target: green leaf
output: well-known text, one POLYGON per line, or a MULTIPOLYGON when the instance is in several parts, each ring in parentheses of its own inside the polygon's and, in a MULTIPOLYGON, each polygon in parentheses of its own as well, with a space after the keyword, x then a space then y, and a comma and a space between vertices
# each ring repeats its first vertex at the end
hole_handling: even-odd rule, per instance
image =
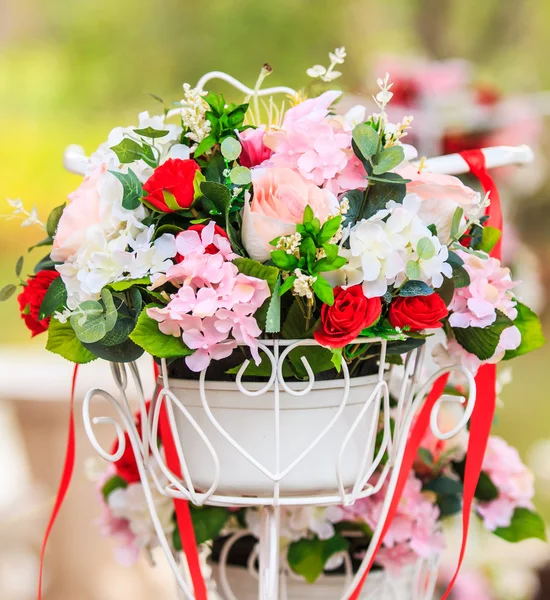
POLYGON ((149 127, 138 129, 134 129, 135 133, 143 137, 146 137, 152 139, 160 138, 164 137, 169 134, 169 130, 160 130, 153 128, 149 126, 149 127))
POLYGON ((214 111, 220 116, 224 111, 225 105, 225 101, 223 95, 218 93, 212 92, 211 91, 203 98, 212 109, 214 111))
POLYGON ((176 337, 164 334, 159 330, 158 323, 147 315, 147 309, 152 308, 162 308, 160 305, 150 304, 144 308, 139 317, 135 328, 130 335, 130 339, 147 352, 153 356, 159 358, 176 358, 190 355, 192 352, 184 343, 181 337, 176 337))
POLYGON ((464 260, 455 252, 453 251, 449 251, 447 261, 451 266, 461 266, 464 264, 464 260))
POLYGON ((64 308, 67 301, 67 292, 66 287, 61 277, 58 277, 52 281, 41 303, 39 311, 39 320, 41 320, 51 316, 56 310, 64 308))
POLYGON ((379 144, 379 134, 371 126, 366 123, 362 123, 355 126, 352 133, 352 138, 361 154, 360 159, 366 159, 376 154, 379 144))
POLYGON ((421 459, 424 464, 430 467, 434 467, 434 461, 433 454, 428 449, 424 448, 419 448, 418 453, 419 458, 421 459))
POLYGON ((339 269, 344 266, 347 262, 346 257, 338 256, 331 260, 327 257, 323 258, 316 262, 312 272, 317 273, 322 272, 326 272, 335 270, 339 269))
POLYGON ((127 174, 116 171, 108 171, 112 174, 122 183, 123 192, 122 207, 128 210, 133 210, 139 207, 141 199, 143 196, 143 189, 141 183, 135 173, 129 168, 127 174))
POLYGON ((15 272, 16 277, 20 277, 23 269, 24 263, 24 257, 20 256, 16 263, 15 272))
POLYGON ((109 479, 103 486, 101 490, 104 499, 107 500, 110 494, 117 489, 121 489, 127 488, 128 484, 123 478, 118 475, 115 475, 109 479))
POLYGON ((129 279, 116 282, 109 284, 109 288, 115 292, 119 292, 124 291, 134 286, 141 285, 145 285, 147 286, 151 284, 151 281, 149 277, 142 278, 134 279, 129 279))
POLYGON ((227 217, 231 202, 231 192, 225 185, 218 183, 209 181, 205 181, 200 184, 201 193, 213 204, 220 214, 227 218, 227 217))
POLYGON ((105 328, 107 333, 111 331, 115 327, 117 320, 117 315, 118 315, 113 299, 112 293, 108 288, 104 288, 101 292, 101 299, 105 308, 105 328))
POLYGON ((55 318, 50 321, 48 329, 48 339, 46 345, 46 349, 61 356, 74 363, 83 364, 93 361, 96 357, 93 353, 86 349, 78 339, 70 323, 62 323, 55 318))
POLYGON ((460 233, 460 226, 464 211, 462 207, 457 207, 453 215, 450 234, 452 239, 457 239, 460 233))
POLYGON ((462 266, 458 266, 452 265, 453 269, 453 273, 452 278, 454 285, 457 289, 469 286, 471 282, 470 276, 467 270, 462 266))
POLYGON ((242 166, 235 166, 230 172, 229 177, 232 183, 238 186, 248 185, 251 181, 251 171, 249 168, 242 166))
POLYGON ((305 207, 303 215, 303 224, 310 223, 314 218, 314 213, 312 208, 309 204, 305 207))
POLYGON ((485 328, 472 327, 462 328, 452 327, 453 332, 458 343, 467 351, 475 355, 481 360, 489 360, 494 354, 499 342, 501 334, 505 329, 513 325, 513 321, 501 312, 496 310, 497 316, 495 322, 485 328))
POLYGON ((65 202, 63 204, 54 208, 51 212, 47 220, 46 229, 48 236, 52 238, 55 237, 59 221, 65 207, 65 202))
POLYGON ((318 275, 316 279, 312 285, 312 288, 318 298, 324 303, 330 306, 334 303, 334 295, 333 290, 328 281, 321 276, 318 275))
POLYGON ((463 493, 463 485, 461 481, 441 475, 437 478, 430 481, 423 486, 423 491, 431 491, 436 493, 439 495, 444 495, 451 496, 458 495, 463 493))
POLYGON ((61 263, 54 262, 51 258, 49 254, 45 255, 36 265, 34 269, 34 273, 36 274, 42 270, 46 270, 53 269, 56 265, 61 263))
POLYGON ((300 307, 299 301, 296 297, 286 313, 286 317, 281 332, 283 339, 308 339, 313 337, 313 329, 315 326, 306 330, 306 321, 304 313, 300 307))
POLYGON ((28 252, 30 252, 34 249, 40 247, 49 246, 47 245, 52 245, 54 240, 51 236, 48 236, 39 242, 28 248, 28 252))
POLYGON ((448 517, 456 514, 460 512, 462 508, 462 495, 457 495, 453 496, 449 495, 442 495, 438 497, 437 503, 439 510, 441 518, 448 517))
POLYGON ((419 276, 420 278, 420 267, 417 261, 411 260, 410 259, 407 263, 406 268, 406 275, 409 279, 414 280, 416 280, 419 276))
POLYGON ((358 219, 360 213, 364 198, 365 192, 360 190, 352 190, 343 195, 342 199, 345 198, 349 201, 349 209, 344 218, 342 225, 345 227, 350 224, 352 225, 356 223, 358 219))
POLYGON ((85 348, 91 351, 97 357, 110 362, 123 363, 133 362, 139 358, 144 354, 144 349, 139 346, 129 339, 117 344, 105 345, 104 340, 109 339, 115 331, 117 333, 117 326, 113 331, 109 333, 99 342, 91 344, 83 344, 85 348))
POLYGON ((251 277, 254 277, 265 280, 268 284, 271 292, 273 294, 279 278, 279 270, 275 267, 263 264, 252 259, 244 258, 237 258, 232 263, 236 265, 240 272, 251 277))
POLYGON ((283 250, 275 250, 271 252, 271 257, 274 264, 281 269, 288 271, 293 271, 298 265, 298 260, 296 256, 292 254, 288 254, 283 250))
POLYGON ((337 216, 327 220, 323 225, 318 236, 316 241, 318 245, 322 245, 328 242, 338 231, 342 220, 342 216, 337 216))
POLYGON ((225 183, 225 177, 223 173, 226 168, 225 161, 223 157, 220 153, 216 153, 208 162, 202 170, 202 172, 205 177, 207 181, 212 181, 218 183, 225 183))
POLYGON ((378 183, 371 184, 367 190, 367 201, 366 208, 363 215, 363 219, 368 219, 380 210, 385 209, 387 203, 392 200, 398 203, 401 203, 406 194, 406 185, 402 184, 388 183, 378 183))
POLYGON ((121 164, 129 164, 142 158, 142 146, 136 141, 130 138, 124 138, 120 143, 110 148, 117 156, 121 164))
POLYGON ((78 339, 84 343, 92 343, 97 342, 103 338, 107 332, 106 322, 104 316, 103 306, 97 301, 89 300, 81 303, 78 307, 78 312, 72 314, 70 318, 71 325, 78 339))
MULTIPOLYGON (((403 178, 400 174, 389 172, 381 176, 368 175, 369 181, 386 183, 401 184, 406 184, 411 182, 411 180, 403 178)), ((437 235, 437 231, 431 233, 433 233, 433 235, 437 235)), ((434 226, 429 226, 428 229, 431 227, 436 227, 434 226)))
POLYGON ((481 240, 477 245, 476 243, 475 249, 488 253, 493 249, 500 239, 503 233, 498 229, 490 226, 485 226, 482 231, 482 235, 481 240))
POLYGON ((343 348, 332 348, 331 351, 332 356, 331 361, 335 369, 339 372, 341 371, 341 367, 343 355, 343 348))
POLYGON ((225 507, 207 506, 197 507, 191 504, 189 504, 197 544, 202 544, 217 537, 224 527, 231 513, 225 507))
POLYGON ((373 172, 377 176, 393 169, 403 162, 405 158, 402 146, 396 145, 385 149, 378 155, 376 157, 373 172))
POLYGON ((203 155, 209 150, 217 143, 217 139, 214 135, 210 134, 202 140, 195 150, 194 153, 194 157, 196 158, 203 155))
POLYGON ((0 291, 0 302, 7 301, 15 292, 17 288, 17 286, 13 284, 6 284, 0 291))
POLYGON ((283 295, 292 288, 297 278, 297 277, 293 275, 288 277, 284 280, 284 281, 279 290, 279 295, 281 296, 283 295))
POLYGON ((221 152, 225 159, 229 161, 233 161, 237 159, 240 155, 242 151, 242 146, 239 141, 232 137, 226 137, 222 142, 220 148, 221 152))
POLYGON ((349 542, 342 536, 337 534, 328 540, 321 540, 317 537, 310 539, 304 538, 290 544, 287 555, 288 564, 294 572, 302 576, 310 583, 314 583, 322 573, 328 560, 334 555, 347 550, 349 546, 349 542))
POLYGON ((546 542, 547 538, 544 521, 540 515, 526 508, 516 508, 510 525, 505 528, 498 528, 492 532, 508 542, 516 543, 528 539, 535 538, 546 542))
POLYGON ((507 350, 504 359, 507 360, 533 351, 543 346, 546 342, 541 323, 539 318, 531 309, 521 302, 517 302, 516 307, 518 314, 513 324, 518 328, 521 334, 521 342, 518 348, 514 350, 507 350))
POLYGON ((416 280, 409 280, 400 288, 399 292, 399 296, 405 297, 424 296, 428 296, 434 293, 434 290, 424 282, 416 280))
POLYGON ((265 333, 279 333, 281 328, 281 312, 280 308, 281 304, 281 298, 279 292, 281 281, 280 275, 279 277, 278 275, 275 287, 272 292, 271 298, 267 300, 268 306, 265 322, 265 333))
POLYGON ((436 253, 435 245, 431 239, 426 237, 420 239, 417 245, 416 251, 420 259, 424 260, 428 260, 434 257, 436 253))

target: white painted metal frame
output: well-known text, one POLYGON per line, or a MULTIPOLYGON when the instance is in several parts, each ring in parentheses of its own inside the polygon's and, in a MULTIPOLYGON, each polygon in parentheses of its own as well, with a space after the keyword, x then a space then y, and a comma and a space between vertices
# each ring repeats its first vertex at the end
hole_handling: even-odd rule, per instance
MULTIPOLYGON (((370 403, 383 401, 384 412, 382 448, 366 472, 359 471, 352 489, 344 489, 340 476, 338 489, 331 495, 285 497, 280 494, 280 482, 286 472, 270 473, 260 465, 222 429, 209 407, 204 385, 206 373, 202 372, 200 380, 201 399, 208 418, 222 435, 253 464, 273 480, 273 495, 267 498, 216 495, 219 471, 208 491, 198 491, 194 487, 180 442, 173 412, 178 409, 193 425, 193 420, 183 403, 171 392, 166 363, 162 361, 162 375, 159 381, 158 398, 140 435, 136 428, 127 393, 129 371, 137 391, 140 411, 145 412, 145 398, 136 363, 112 365, 112 371, 120 396, 120 401, 101 389, 93 389, 85 397, 83 411, 86 431, 96 451, 106 460, 115 461, 124 453, 126 431, 135 454, 149 509, 160 543, 185 598, 193 600, 193 593, 181 570, 160 523, 151 492, 153 484, 164 495, 188 500, 196 504, 208 504, 224 506, 261 506, 259 600, 279 600, 279 506, 283 504, 324 505, 337 503, 351 504, 359 498, 376 493, 388 477, 389 483, 380 523, 373 535, 373 540, 360 568, 341 597, 347 599, 365 572, 378 539, 394 493, 406 443, 412 423, 433 383, 441 375, 448 372, 460 372, 469 382, 469 395, 462 420, 452 432, 441 432, 437 425, 437 414, 444 398, 437 403, 431 414, 431 430, 440 439, 449 439, 466 425, 475 404, 475 383, 471 373, 459 366, 443 369, 421 384, 420 378, 424 349, 411 351, 407 356, 395 413, 395 429, 392 435, 389 425, 389 390, 385 377, 386 340, 357 340, 380 343, 379 380, 375 389, 365 401, 363 410, 335 458, 338 473, 343 450, 358 422, 370 403), (182 481, 170 472, 156 443, 161 403, 165 405, 173 433, 183 475, 182 481), (109 453, 102 448, 94 434, 94 424, 114 424, 119 444, 116 454, 109 453), (95 396, 100 396, 114 407, 117 417, 91 417, 91 403, 95 396), (376 485, 369 484, 369 480, 387 450, 389 458, 376 485), (160 468, 169 481, 167 487, 160 484, 156 467, 160 468)), ((281 388, 290 395, 305 395, 311 391, 315 378, 306 359, 302 358, 310 379, 305 389, 297 392, 286 384, 282 375, 282 366, 290 350, 301 345, 315 343, 311 341, 264 340, 261 346, 271 362, 272 374, 266 386, 258 391, 247 390, 241 380, 246 364, 237 375, 237 384, 242 394, 254 397, 274 387, 274 427, 279 441, 279 392, 281 388)), ((528 147, 484 149, 488 168, 532 161, 532 153, 528 147)), ((253 90, 223 72, 210 72, 198 82, 199 89, 212 79, 222 79, 248 95, 296 94, 291 88, 281 87, 253 90)), ((468 172, 468 166, 458 154, 428 160, 426 167, 430 170, 442 173, 456 174, 468 172)), ((84 175, 89 162, 80 146, 69 146, 64 157, 64 165, 70 171, 84 175)), ((338 417, 347 400, 349 389, 349 373, 344 362, 343 398, 334 420, 294 462, 286 471, 290 471, 324 436, 338 417)), ((194 425, 215 463, 219 466, 215 448, 195 421, 194 425)), ((431 599, 432 588, 424 599, 431 599)))

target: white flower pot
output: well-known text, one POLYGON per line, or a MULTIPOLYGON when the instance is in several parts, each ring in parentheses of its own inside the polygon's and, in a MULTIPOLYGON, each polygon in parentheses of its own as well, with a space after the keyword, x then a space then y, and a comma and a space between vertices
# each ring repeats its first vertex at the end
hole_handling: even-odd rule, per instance
MULTIPOLYGON (((384 571, 375 571, 370 573, 360 595, 360 600, 423 600, 427 597, 418 589, 417 565, 410 565, 395 573, 384 571)), ((338 600, 343 594, 351 579, 343 575, 324 575, 312 585, 304 580, 289 576, 280 582, 279 596, 280 600, 338 600)), ((221 582, 219 565, 215 564, 212 567, 212 576, 216 582, 218 596, 223 600, 258 600, 258 581, 244 567, 226 566, 226 586, 221 582), (232 596, 228 593, 227 586, 229 586, 232 596)))
MULTIPOLYGON (((195 489, 208 490, 219 474, 219 483, 214 493, 226 495, 274 496, 274 480, 280 480, 280 495, 336 493, 338 489, 337 476, 338 463, 343 484, 347 488, 351 487, 359 476, 363 476, 373 461, 376 432, 380 410, 380 392, 373 393, 379 378, 378 374, 350 379, 349 395, 344 403, 344 380, 321 381, 314 383, 311 391, 303 396, 295 396, 281 390, 279 396, 280 407, 279 416, 280 440, 278 447, 276 442, 275 393, 272 389, 258 396, 248 396, 242 393, 234 382, 205 381, 204 397, 212 416, 201 402, 200 385, 198 381, 170 379, 169 388, 185 407, 210 442, 219 462, 219 471, 204 441, 188 419, 180 410, 175 409, 175 417, 187 466, 195 489), (351 435, 339 461, 338 457, 353 423, 359 419, 358 425, 351 435), (284 471, 309 448, 307 454, 289 472, 284 471), (360 414, 371 394, 373 399, 361 418, 360 414), (242 454, 248 452, 260 466, 253 464, 242 454), (227 439, 215 426, 213 418, 231 440, 227 439)), ((247 390, 261 390, 265 384, 243 383, 247 390)), ((292 390, 303 390, 307 384, 301 382, 288 384, 292 390)))

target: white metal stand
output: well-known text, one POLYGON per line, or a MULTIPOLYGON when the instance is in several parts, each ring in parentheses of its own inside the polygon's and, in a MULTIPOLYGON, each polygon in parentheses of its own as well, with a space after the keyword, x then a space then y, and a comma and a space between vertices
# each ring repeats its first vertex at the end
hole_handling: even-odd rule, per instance
MULTIPOLYGON (((269 469, 254 457, 254 449, 245 450, 221 425, 209 403, 205 371, 200 376, 200 389, 202 428, 186 403, 185 396, 179 397, 171 390, 166 363, 162 360, 162 374, 158 383, 158 396, 139 435, 135 425, 127 394, 129 372, 137 392, 140 410, 145 415, 145 396, 136 364, 112 364, 112 371, 120 396, 118 400, 101 389, 92 389, 84 399, 84 425, 94 448, 106 460, 117 461, 124 452, 126 430, 137 460, 140 476, 159 541, 185 598, 193 600, 194 596, 172 551, 157 515, 151 492, 153 485, 164 495, 190 501, 197 505, 240 506, 261 506, 261 534, 259 544, 259 600, 279 600, 279 528, 278 507, 282 505, 351 505, 358 499, 377 493, 385 481, 389 482, 380 522, 361 567, 341 597, 346 600, 362 577, 370 561, 394 493, 411 425, 434 381, 444 373, 458 372, 469 382, 469 395, 462 420, 453 431, 443 433, 437 426, 437 414, 444 397, 434 406, 431 422, 432 431, 439 439, 450 439, 466 425, 475 404, 475 383, 471 374, 461 366, 443 369, 424 382, 420 382, 424 349, 410 351, 399 379, 396 409, 391 409, 396 428, 391 432, 388 376, 397 372, 386 363, 387 340, 365 339, 356 342, 380 343, 379 367, 376 386, 365 397, 363 406, 338 447, 333 447, 332 463, 325 468, 336 470, 337 483, 331 491, 291 493, 280 492, 287 477, 314 451, 319 449, 347 407, 350 387, 350 375, 344 361, 342 386, 335 393, 341 392, 343 398, 333 416, 307 448, 285 466, 281 464, 281 396, 288 398, 306 396, 315 390, 315 377, 306 359, 301 358, 310 380, 300 388, 287 384, 283 376, 283 365, 290 351, 301 346, 315 344, 314 340, 264 340, 260 346, 271 362, 272 372, 268 382, 260 389, 246 389, 241 379, 247 365, 243 365, 236 379, 236 386, 243 397, 268 397, 272 399, 273 429, 275 433, 275 469, 269 469), (228 493, 218 490, 224 456, 219 452, 222 438, 256 470, 272 482, 272 492, 242 495, 228 493), (368 451, 376 437, 378 421, 373 422, 365 441, 365 449, 351 485, 344 481, 342 458, 352 436, 371 406, 383 409, 383 441, 375 457, 370 459, 368 451), (160 410, 164 403, 176 445, 183 478, 178 478, 168 469, 157 443, 160 410), (209 452, 216 471, 209 486, 197 489, 193 482, 195 475, 190 459, 195 452, 209 452), (112 454, 101 447, 94 433, 94 424, 114 425, 119 442, 117 452, 112 454), (184 449, 178 425, 183 420, 197 432, 204 448, 184 449), (117 417, 91 417, 91 402, 98 395, 114 407, 117 417), (375 485, 369 482, 387 452, 388 458, 375 485), (168 485, 162 485, 157 476, 159 468, 169 480, 168 485)), ((532 155, 527 147, 505 148, 484 149, 488 167, 531 161, 532 155)), ((295 94, 294 90, 282 87, 253 91, 225 73, 213 72, 204 76, 199 83, 200 87, 213 78, 223 79, 248 95, 295 94)), ((428 160, 427 168, 442 173, 468 172, 468 166, 458 154, 428 160)), ((70 146, 65 155, 65 165, 71 172, 84 173, 88 161, 79 147, 70 146)), ((425 599, 431 598, 433 585, 425 599)))

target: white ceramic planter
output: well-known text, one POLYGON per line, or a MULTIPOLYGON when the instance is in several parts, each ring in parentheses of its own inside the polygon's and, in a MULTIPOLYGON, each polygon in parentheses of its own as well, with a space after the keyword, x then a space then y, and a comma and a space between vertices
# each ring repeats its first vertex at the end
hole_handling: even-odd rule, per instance
MULTIPOLYGON (((315 493, 335 493, 338 488, 337 471, 339 467, 343 484, 347 489, 366 473, 373 460, 375 440, 380 410, 380 392, 373 393, 380 377, 375 375, 351 379, 349 393, 345 401, 344 380, 314 382, 312 390, 302 396, 295 396, 281 390, 279 396, 280 411, 275 411, 276 395, 272 389, 258 396, 248 396, 239 391, 236 383, 205 381, 204 386, 204 405, 201 399, 200 383, 196 381, 169 379, 170 389, 189 412, 211 444, 219 461, 219 470, 197 431, 181 411, 175 410, 175 417, 186 463, 195 489, 208 490, 219 474, 216 493, 225 495, 274 496, 274 481, 280 481, 280 495, 301 495, 315 493), (345 440, 356 421, 357 425, 344 447, 345 440), (288 470, 306 450, 307 455, 288 470), (253 464, 243 453, 248 453, 258 464, 253 464), (372 395, 369 407, 364 405, 372 395)), ((261 390, 265 384, 244 383, 247 390, 261 390)), ((305 382, 288 385, 294 391, 305 389, 305 382)))
MULTIPOLYGON (((360 600, 428 600, 418 586, 418 565, 412 565, 404 568, 399 573, 393 573, 386 571, 374 571, 369 575, 360 595, 360 600)), ((279 596, 279 600, 338 600, 343 594, 350 579, 343 575, 324 575, 315 584, 309 584, 303 580, 292 577, 288 577, 281 581, 279 596)), ((217 593, 222 600, 258 600, 258 580, 242 567, 232 566, 226 566, 226 581, 224 586, 220 578, 220 565, 212 565, 212 576, 216 582, 217 593)))

